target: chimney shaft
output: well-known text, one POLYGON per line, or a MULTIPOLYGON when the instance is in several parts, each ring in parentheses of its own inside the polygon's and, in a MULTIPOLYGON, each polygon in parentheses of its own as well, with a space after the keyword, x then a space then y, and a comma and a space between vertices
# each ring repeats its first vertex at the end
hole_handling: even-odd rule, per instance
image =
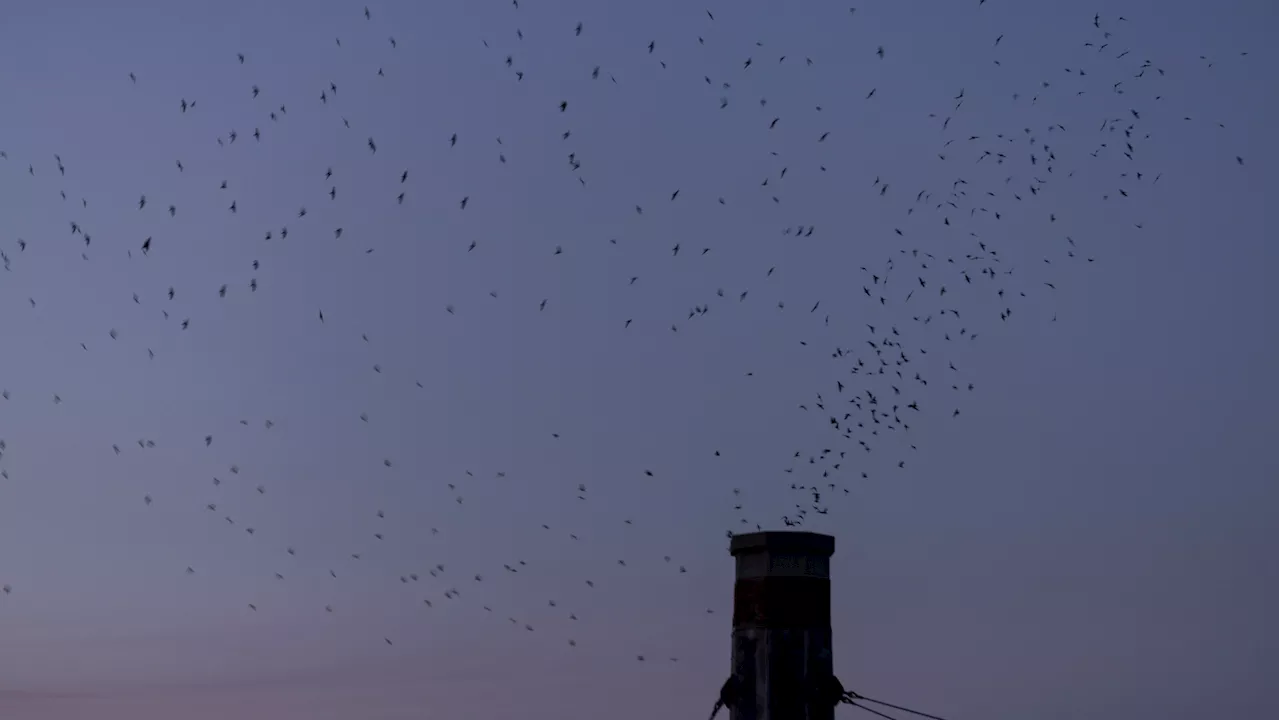
POLYGON ((806 532, 763 532, 734 536, 729 549, 736 562, 734 601, 730 720, 832 720, 835 706, 823 698, 823 689, 832 676, 829 560, 834 551, 834 537, 806 532))

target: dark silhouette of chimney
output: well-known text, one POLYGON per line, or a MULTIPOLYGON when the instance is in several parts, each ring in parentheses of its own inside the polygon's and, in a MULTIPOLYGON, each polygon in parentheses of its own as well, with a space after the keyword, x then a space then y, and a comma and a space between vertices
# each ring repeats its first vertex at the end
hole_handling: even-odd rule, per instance
POLYGON ((731 713, 731 720, 832 720, 841 691, 833 675, 829 560, 835 549, 834 537, 808 532, 762 532, 733 536, 729 551, 736 561, 732 647, 732 675, 721 691, 721 700, 731 713))

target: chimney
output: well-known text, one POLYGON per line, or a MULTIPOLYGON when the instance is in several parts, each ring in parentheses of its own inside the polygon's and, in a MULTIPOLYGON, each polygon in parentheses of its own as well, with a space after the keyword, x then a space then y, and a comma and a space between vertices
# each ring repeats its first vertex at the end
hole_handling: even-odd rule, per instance
POLYGON ((722 693, 731 712, 731 720, 832 720, 836 700, 830 697, 833 675, 829 560, 836 547, 832 536, 806 532, 762 532, 733 536, 729 549, 736 562, 732 646, 732 674, 722 693))

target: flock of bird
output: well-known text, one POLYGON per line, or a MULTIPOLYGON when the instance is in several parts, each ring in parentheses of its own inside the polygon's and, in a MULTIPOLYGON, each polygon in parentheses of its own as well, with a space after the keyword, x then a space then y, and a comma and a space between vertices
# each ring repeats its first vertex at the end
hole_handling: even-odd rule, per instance
MULTIPOLYGON (((861 259, 846 288, 818 289, 800 307, 768 296, 770 279, 787 270, 784 263, 758 267, 759 287, 719 287, 710 281, 685 314, 616 317, 617 325, 632 333, 641 325, 675 334, 692 332, 731 308, 750 313, 782 313, 804 334, 801 350, 825 361, 830 374, 812 378, 812 392, 795 399, 796 422, 811 425, 810 445, 779 448, 778 482, 789 499, 784 506, 750 502, 744 488, 725 488, 734 521, 723 535, 766 529, 812 527, 859 484, 907 476, 917 449, 911 430, 925 416, 959 422, 977 388, 963 360, 963 348, 1012 327, 1055 322, 1058 287, 1105 258, 1105 240, 1071 236, 1055 202, 1065 184, 1089 182, 1103 202, 1120 203, 1159 184, 1163 170, 1148 165, 1149 118, 1165 116, 1165 69, 1119 41, 1130 20, 1099 14, 1081 18, 1079 53, 1060 75, 1014 91, 998 125, 972 115, 965 88, 933 100, 937 167, 931 178, 949 177, 943 184, 916 181, 884 168, 846 191, 868 197, 892 220, 894 249, 888 257, 861 259), (1031 108, 1068 105, 1086 95, 1116 109, 1089 127, 1025 121, 1031 108), (1009 258, 1029 249, 1008 247, 1016 241, 1031 246, 1043 262, 1024 267, 1009 258), (1007 217, 1016 217, 1018 241, 1001 229, 1007 217)), ((668 67, 664 47, 681 43, 720 53, 706 32, 684 26, 635 47, 613 48, 648 60, 656 77, 667 71, 693 73, 719 113, 762 112, 759 131, 767 158, 753 189, 667 187, 627 202, 627 216, 660 212, 661 204, 701 202, 718 211, 783 205, 792 177, 819 178, 846 159, 823 150, 837 145, 839 125, 804 139, 787 133, 788 113, 803 112, 822 117, 822 105, 784 111, 738 92, 766 62, 801 74, 817 60, 780 51, 755 38, 732 75, 714 78, 694 68, 668 67), (812 168, 791 162, 785 148, 809 142, 823 159, 812 168)), ((71 199, 64 188, 76 175, 76 157, 25 157, 16 146, 0 153, 0 173, 60 194, 67 214, 60 236, 0 239, 0 258, 5 272, 20 273, 28 256, 68 253, 89 264, 101 254, 122 255, 143 269, 157 256, 187 252, 160 222, 200 213, 167 200, 160 186, 179 181, 207 186, 208 205, 233 216, 241 210, 234 183, 175 160, 172 177, 137 190, 136 213, 153 229, 130 241, 89 221, 92 192, 71 199)), ((243 92, 259 123, 208 139, 229 154, 246 144, 267 146, 293 122, 334 125, 341 142, 374 156, 398 151, 390 144, 360 130, 360 108, 341 105, 344 89, 332 81, 317 87, 310 106, 273 102, 267 89, 245 79, 243 92)), ((253 254, 243 257, 244 277, 213 287, 167 286, 161 294, 120 286, 122 296, 174 333, 200 333, 201 325, 184 301, 197 294, 254 296, 271 269, 253 254)), ((469 589, 495 576, 537 572, 538 562, 516 553, 501 567, 457 567, 444 561, 407 569, 395 577, 427 612, 442 603, 468 601, 469 589)), ((277 209, 278 220, 256 232, 255 242, 279 244, 320 237, 344 240, 344 225, 313 209, 333 201, 353 182, 335 160, 306 205, 277 209)), ((203 509, 228 532, 256 538, 263 529, 237 516, 246 499, 273 493, 272 480, 258 475, 245 488, 238 463, 229 458, 225 472, 207 480, 203 509)), ((592 31, 582 22, 566 21, 562 37, 534 39, 520 29, 525 7, 512 0, 507 40, 483 39, 494 65, 516 83, 528 83, 522 43, 572 41, 592 31)), ((609 161, 574 149, 575 102, 546 94, 547 109, 562 116, 564 131, 545 140, 564 148, 566 183, 591 186, 591 167, 609 161)), ((339 582, 366 556, 393 540, 386 507, 368 517, 369 537, 346 555, 325 560, 329 577, 339 582)), ((370 8, 352 11, 350 33, 386 37, 382 63, 362 58, 376 78, 397 70, 398 41, 370 8)), ((673 237, 660 250, 674 264, 710 260, 735 250, 673 237)), ((767 230, 785 243, 818 243, 837 231, 798 219, 767 230)), ((567 620, 556 631, 558 643, 578 646, 571 624, 584 609, 548 596, 537 601, 567 620)), ((453 213, 489 212, 505 202, 474 188, 451 199, 453 213)), ((136 500, 141 512, 160 513, 190 497, 159 485, 136 500)), ((429 170, 400 170, 388 205, 413 207, 416 177, 429 170)), ((194 89, 173 101, 174 122, 194 113, 221 113, 194 89)), ((537 630, 513 600, 483 607, 523 633, 537 630)), ((225 71, 250 79, 257 58, 230 48, 225 71)), ((106 326, 99 338, 85 338, 74 351, 93 352, 98 343, 131 343, 131 336, 106 326)), ((111 442, 110 454, 146 453, 157 445, 146 437, 111 442)), ((678 575, 697 572, 674 553, 646 559, 678 575)), ((307 549, 282 545, 276 580, 286 583, 294 576, 287 563, 307 549)), ((627 81, 590 62, 582 71, 605 87, 627 81)), ((499 137, 493 149, 498 165, 515 162, 521 151, 499 137)), ((467 322, 468 306, 459 300, 417 312, 440 312, 467 322)), ((463 483, 482 481, 469 470, 466 479, 446 484, 454 505, 467 502, 463 483)), ((217 450, 225 428, 212 428, 189 445, 217 450)), ((1000 35, 981 41, 995 66, 1005 63, 1000 35)), ((546 314, 557 311, 546 296, 512 299, 546 314)), ((865 47, 866 63, 891 62, 893 48, 865 47)), ((141 67, 121 80, 124 92, 147 84, 147 73, 141 67)), ((333 327, 333 319, 319 306, 308 320, 319 330, 333 327)), ((474 140, 451 131, 437 141, 450 149, 474 140)), ((590 497, 589 482, 575 482, 567 504, 590 497)), ((564 527, 538 524, 572 542, 590 542, 564 527)), ((1117 233, 1142 233, 1144 217, 1131 217, 1117 233)), ((391 457, 369 458, 370 473, 396 466, 391 457)), ((728 11, 698 13, 703 27, 712 28, 728 11)), ((239 420, 270 434, 272 418, 239 420)), ((410 392, 422 382, 400 375, 389 378, 410 392)), ((137 347, 140 360, 164 362, 151 347, 137 347)), ((856 91, 868 106, 878 101, 876 87, 856 91)), ((482 256, 481 241, 468 240, 465 257, 482 256)), ((0 439, 0 477, 12 481, 2 462, 10 448, 0 439)), ((329 49, 345 59, 350 53, 339 36, 329 49)), ((245 597, 245 612, 260 612, 264 601, 245 597)), ((340 615, 342 606, 320 600, 316 609, 340 615)), ((377 246, 363 239, 361 247, 350 254, 373 254, 377 246)), ((53 394, 50 401, 74 406, 75 398, 53 394)), ((566 249, 549 241, 546 253, 561 256, 566 249)), ((620 284, 636 285, 640 275, 627 272, 620 284)), ((194 565, 173 568, 177 574, 202 572, 194 565)), ((738 373, 755 376, 748 357, 738 373)), ((559 433, 547 428, 546 442, 561 441, 559 433)), ((485 482, 502 483, 506 472, 497 472, 485 482)), ((363 332, 351 342, 373 344, 363 332)), ((978 1, 975 12, 996 12, 978 1)), ((387 378, 380 363, 370 371, 387 378)), ((632 523, 619 510, 616 522, 632 523)))

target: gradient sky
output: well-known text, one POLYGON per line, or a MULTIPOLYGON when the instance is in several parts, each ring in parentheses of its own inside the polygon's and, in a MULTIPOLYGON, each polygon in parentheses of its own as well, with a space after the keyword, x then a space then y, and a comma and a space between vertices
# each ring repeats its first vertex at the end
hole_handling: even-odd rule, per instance
POLYGON ((1276 669, 1275 468, 1273 305, 1274 3, 1105 2, 1111 49, 1094 52, 1093 8, 1070 2, 884 2, 859 7, 755 1, 692 6, 679 2, 383 2, 309 1, 192 3, 48 1, 0 9, 0 245, 12 264, 0 277, 0 438, 0 585, 0 715, 6 719, 703 718, 727 674, 732 570, 724 533, 793 514, 791 453, 852 450, 830 510, 805 526, 838 537, 833 576, 836 670, 846 687, 952 718, 1273 718, 1276 669), (866 345, 865 323, 897 327, 934 353, 936 385, 974 382, 955 419, 943 394, 925 396, 909 442, 864 453, 796 405, 835 394, 831 347, 866 345), (861 303, 865 274, 905 247, 951 257, 973 250, 972 230, 998 250, 1027 293, 1004 324, 991 292, 952 295, 978 340, 947 343, 911 320, 914 310, 861 303), (1056 146, 1055 174, 1039 196, 1013 201, 1009 188, 1028 184, 1023 127, 1056 146), (955 228, 912 197, 926 189, 941 203, 958 177, 1003 219, 954 211, 955 228), (969 135, 1019 137, 1009 171, 978 163, 969 135), (1119 154, 1130 107, 1144 111, 1134 161, 1119 154), (1096 263, 1066 262, 1065 235, 1096 263), (1147 57, 1166 75, 1132 78, 1147 57), (781 234, 799 224, 816 226, 809 239, 781 234))

